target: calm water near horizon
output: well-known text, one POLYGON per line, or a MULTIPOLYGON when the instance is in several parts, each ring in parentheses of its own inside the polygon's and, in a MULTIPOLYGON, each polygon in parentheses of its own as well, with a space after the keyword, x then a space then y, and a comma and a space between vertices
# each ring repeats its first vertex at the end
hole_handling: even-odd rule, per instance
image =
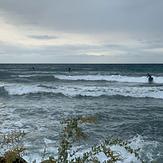
POLYGON ((159 163, 162 163, 163 155, 163 64, 0 64, 0 134, 2 135, 13 130, 24 130, 27 134, 25 141, 28 151, 30 157, 41 157, 41 152, 45 145, 48 146, 48 152, 51 154, 56 154, 59 137, 59 132, 61 128, 60 121, 71 116, 88 115, 97 117, 97 124, 88 125, 84 126, 85 131, 89 136, 85 143, 85 146, 81 146, 82 142, 75 144, 81 148, 88 148, 109 136, 115 136, 131 142, 132 147, 141 147, 140 153, 143 159, 150 163, 152 159, 159 163), (149 84, 146 75, 149 72, 154 78, 154 83, 149 84), (69 66, 71 69, 70 73, 68 70, 69 66))

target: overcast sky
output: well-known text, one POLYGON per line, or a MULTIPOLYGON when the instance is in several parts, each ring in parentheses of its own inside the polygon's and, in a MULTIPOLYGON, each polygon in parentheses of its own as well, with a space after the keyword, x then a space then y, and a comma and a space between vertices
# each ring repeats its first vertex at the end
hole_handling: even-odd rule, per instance
POLYGON ((0 0, 0 63, 65 63, 163 63, 163 0, 0 0))

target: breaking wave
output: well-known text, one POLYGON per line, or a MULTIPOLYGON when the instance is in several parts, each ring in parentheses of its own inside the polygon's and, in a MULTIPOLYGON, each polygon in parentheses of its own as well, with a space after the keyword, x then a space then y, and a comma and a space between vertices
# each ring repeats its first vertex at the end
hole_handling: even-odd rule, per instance
POLYGON ((134 97, 147 98, 145 97, 152 98, 156 98, 163 99, 163 91, 162 87, 147 87, 143 86, 139 87, 131 87, 127 86, 123 87, 116 87, 96 86, 89 86, 75 85, 67 86, 59 85, 57 86, 49 85, 31 84, 33 85, 25 84, 10 84, 2 86, 0 88, 1 95, 7 92, 9 96, 10 95, 18 95, 37 94, 44 93, 61 94, 65 96, 72 97, 76 97, 80 96, 87 97, 91 97, 110 96, 115 96, 134 97))
MULTIPOLYGON (((53 81, 58 80, 75 81, 101 81, 118 82, 135 83, 147 83, 147 81, 148 81, 146 76, 131 76, 113 75, 99 75, 101 74, 93 75, 62 75, 44 74, 28 74, 24 75, 20 75, 16 76, 19 78, 23 78, 28 79, 34 81, 53 81)), ((161 76, 153 76, 154 78, 154 83, 158 83, 159 84, 163 83, 163 77, 161 76)))
POLYGON ((33 81, 50 81, 59 80, 57 79, 52 75, 48 74, 28 74, 26 75, 18 75, 19 78, 23 78, 33 81))
MULTIPOLYGON (((70 76, 66 75, 55 75, 54 77, 61 80, 70 80, 75 81, 79 80, 94 81, 109 81, 124 82, 145 83, 147 82, 147 78, 146 76, 136 77, 130 76, 114 75, 68 75, 70 76)), ((154 82, 157 83, 163 83, 163 77, 158 77, 154 76, 154 82)))

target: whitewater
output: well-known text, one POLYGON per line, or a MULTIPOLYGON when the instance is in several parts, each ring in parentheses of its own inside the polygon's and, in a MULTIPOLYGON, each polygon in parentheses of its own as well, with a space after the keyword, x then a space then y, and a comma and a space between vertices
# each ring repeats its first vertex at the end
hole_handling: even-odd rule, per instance
MULTIPOLYGON (((70 65, 64 64, 58 64, 25 65, 8 64, 4 65, 0 65, 0 109, 1 113, 0 118, 0 136, 8 132, 15 130, 25 131, 27 135, 24 141, 28 150, 27 155, 23 157, 30 162, 37 157, 37 161, 41 160, 43 151, 45 146, 47 147, 47 155, 56 155, 61 128, 60 122, 68 117, 83 116, 95 116, 97 119, 97 124, 83 126, 84 131, 89 135, 88 139, 85 143, 81 142, 74 144, 73 148, 79 151, 79 155, 84 151, 90 149, 92 145, 97 144, 109 136, 114 136, 129 142, 134 149, 140 148, 140 154, 143 160, 147 162, 155 161, 161 163, 163 156, 163 69, 163 65, 103 65, 86 65, 74 64, 70 65), (146 74, 149 73, 154 77, 154 82, 149 84, 146 74), (67 71, 70 66, 73 72, 67 71), (35 70, 31 69, 35 66, 35 70)), ((139 162, 134 156, 126 153, 124 149, 119 146, 110 147, 124 158, 122 162, 126 163, 135 162, 139 162)), ((102 153, 97 156, 102 162, 106 159, 102 153)))
POLYGON ((68 74, 66 75, 61 75, 47 76, 47 74, 44 75, 40 74, 35 74, 31 75, 21 75, 17 76, 21 79, 24 78, 29 79, 27 78, 31 79, 31 77, 35 77, 34 79, 42 80, 41 84, 37 82, 33 83, 0 83, 0 89, 1 95, 7 95, 5 94, 12 95, 23 95, 27 94, 48 93, 52 93, 58 95, 62 95, 71 97, 86 96, 94 97, 105 96, 117 96, 115 95, 124 96, 135 97, 158 98, 163 99, 163 77, 159 77, 153 76, 154 80, 154 83, 150 84, 149 85, 148 80, 146 76, 135 77, 135 76, 110 75, 73 75, 73 76, 68 74), (72 83, 65 84, 64 80, 65 81, 75 81, 78 83, 70 84, 72 83), (96 83, 94 84, 90 83, 84 84, 88 81, 93 81, 96 83), (51 79, 48 83, 44 81, 44 79, 48 79, 46 78, 51 79), (109 82, 101 85, 97 84, 97 82, 100 83, 105 82, 109 82), (56 79, 60 80, 60 84, 59 84, 55 82, 56 79), (116 83, 112 83, 108 84, 110 82, 118 82, 116 83), (80 82, 83 81, 83 83, 80 82))

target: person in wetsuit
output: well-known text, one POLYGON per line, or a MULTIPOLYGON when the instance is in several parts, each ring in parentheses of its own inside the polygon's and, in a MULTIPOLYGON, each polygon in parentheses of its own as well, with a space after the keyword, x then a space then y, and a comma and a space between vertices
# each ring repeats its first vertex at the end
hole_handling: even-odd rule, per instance
POLYGON ((73 70, 69 67, 68 70, 69 73, 73 70))
POLYGON ((153 78, 148 72, 147 76, 148 78, 148 82, 151 83, 153 82, 153 78))

